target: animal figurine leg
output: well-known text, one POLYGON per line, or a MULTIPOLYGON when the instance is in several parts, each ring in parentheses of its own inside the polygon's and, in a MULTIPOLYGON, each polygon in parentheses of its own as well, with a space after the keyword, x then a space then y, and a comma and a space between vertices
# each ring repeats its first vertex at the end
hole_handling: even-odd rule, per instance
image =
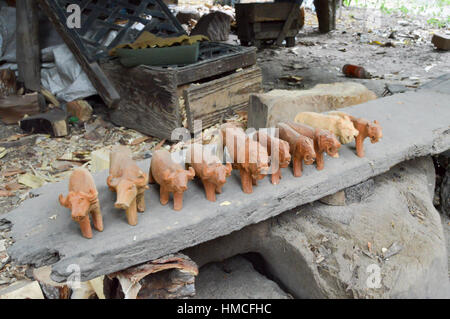
POLYGON ((320 151, 316 150, 316 158, 315 160, 316 164, 316 168, 317 170, 321 170, 324 169, 324 156, 323 152, 318 152, 320 151))
POLYGON ((173 194, 174 206, 174 210, 181 210, 183 206, 183 192, 174 192, 173 194))
POLYGON ((363 138, 360 133, 356 138, 355 142, 356 144, 356 152, 358 157, 363 157, 365 156, 364 147, 364 138, 363 138))
POLYGON ((145 211, 146 205, 145 207, 145 202, 144 191, 140 192, 139 191, 136 197, 137 207, 137 211, 142 213, 143 212, 145 211))
POLYGON ((204 187, 207 200, 214 202, 216 201, 216 187, 213 183, 209 182, 206 180, 202 180, 204 187))
POLYGON ((92 231, 89 216, 87 216, 85 217, 79 221, 80 229, 83 236, 84 237, 90 239, 92 238, 92 231))
POLYGON ((215 190, 215 191, 217 194, 221 194, 222 192, 222 186, 217 186, 215 190))
POLYGON ((273 175, 272 173, 271 179, 271 183, 275 185, 279 184, 281 177, 282 179, 281 173, 281 169, 279 168, 273 175))
POLYGON ((294 157, 293 162, 293 172, 295 177, 301 177, 302 175, 303 166, 302 159, 297 157, 294 157))
POLYGON ((101 206, 97 203, 96 205, 95 203, 91 211, 91 212, 94 228, 98 231, 102 232, 104 228, 103 226, 103 222, 100 207, 101 206))
POLYGON ((257 186, 257 180, 254 178, 252 178, 252 185, 257 186))
POLYGON ((138 221, 137 214, 137 208, 136 199, 134 199, 131 203, 128 209, 126 209, 126 214, 128 223, 133 226, 137 225, 138 221))
POLYGON ((162 186, 160 186, 160 202, 162 205, 166 205, 168 203, 169 199, 169 192, 162 186))
POLYGON ((153 176, 152 175, 151 170, 150 168, 148 176, 149 178, 149 184, 155 184, 156 182, 153 176))
POLYGON ((242 188, 243 192, 248 194, 252 193, 252 178, 249 172, 247 172, 244 170, 240 169, 240 173, 241 179, 242 188))

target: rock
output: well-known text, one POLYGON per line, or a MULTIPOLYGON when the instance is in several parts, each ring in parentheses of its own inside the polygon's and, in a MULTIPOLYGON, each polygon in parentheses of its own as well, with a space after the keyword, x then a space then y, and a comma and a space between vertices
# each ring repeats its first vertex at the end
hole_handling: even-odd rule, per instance
POLYGON ((75 100, 77 101, 68 102, 67 105, 67 111, 69 115, 73 116, 78 118, 80 122, 87 122, 92 116, 93 110, 90 104, 87 102, 83 100, 75 100))
POLYGON ((204 35, 208 37, 212 41, 227 41, 229 36, 231 19, 229 15, 222 12, 212 12, 201 17, 195 26, 190 35, 204 35))
POLYGON ((450 217, 450 170, 448 167, 447 170, 441 185, 441 189, 440 193, 441 197, 441 203, 440 201, 442 212, 446 214, 450 217))
POLYGON ((333 206, 345 206, 346 204, 345 191, 343 190, 334 194, 326 196, 320 199, 319 201, 325 204, 333 206))
POLYGON ((209 264, 200 269, 199 275, 196 279, 196 295, 193 299, 290 299, 291 297, 286 293, 274 282, 257 272, 249 261, 243 257, 239 256, 235 256, 222 262, 209 264))
POLYGON ((446 51, 450 50, 450 35, 446 35, 439 33, 435 33, 432 38, 432 42, 436 47, 437 49, 442 50, 446 50, 446 51))
POLYGON ((30 281, 21 281, 0 291, 0 299, 45 299, 38 283, 37 281, 28 282, 30 281))
POLYGON ((324 84, 320 84, 309 90, 273 90, 267 93, 253 94, 250 97, 248 119, 248 127, 260 128, 273 127, 279 122, 285 120, 293 120, 298 113, 306 111, 323 112, 345 107, 359 104, 376 99, 376 95, 362 84, 351 82, 341 82, 343 83, 324 84))
POLYGON ((450 298, 446 246, 440 217, 432 203, 435 173, 431 158, 427 157, 402 163, 393 168, 389 172, 375 178, 372 196, 352 205, 340 207, 323 205, 317 202, 311 205, 306 205, 277 217, 226 236, 183 251, 200 266, 210 262, 249 252, 259 253, 267 263, 267 271, 293 295, 300 298, 450 298))
POLYGON ((367 199, 373 192, 375 184, 373 179, 368 180, 354 186, 345 189, 345 192, 346 204, 358 203, 362 201, 367 199))
POLYGON ((192 11, 181 11, 177 13, 176 17, 180 24, 189 24, 189 23, 191 19, 198 21, 200 18, 201 17, 199 12, 194 10, 190 10, 192 11))

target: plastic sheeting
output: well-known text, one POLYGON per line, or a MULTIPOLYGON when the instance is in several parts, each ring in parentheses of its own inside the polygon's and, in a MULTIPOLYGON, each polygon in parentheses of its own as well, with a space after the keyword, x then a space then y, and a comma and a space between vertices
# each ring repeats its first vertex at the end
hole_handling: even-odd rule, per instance
POLYGON ((9 62, 15 63, 16 61, 16 8, 2 6, 0 9, 0 62, 4 61, 9 62))
POLYGON ((42 86, 54 94, 59 100, 70 101, 87 97, 98 93, 97 92, 91 83, 89 79, 78 63, 73 55, 66 45, 59 45, 42 50, 42 55, 45 56, 47 61, 51 62, 51 55, 53 55, 53 63, 46 63, 42 65, 47 67, 41 69, 41 80, 42 86))
MULTIPOLYGON (((87 97, 97 93, 95 89, 77 61, 66 45, 60 45, 43 49, 41 53, 41 58, 42 62, 41 69, 41 82, 42 86, 51 92, 60 100, 67 102, 87 97)), ((4 62, 0 67, 0 69, 9 68, 13 70, 17 70, 16 57, 16 8, 4 6, 4 1, 0 1, 0 62, 4 62)))

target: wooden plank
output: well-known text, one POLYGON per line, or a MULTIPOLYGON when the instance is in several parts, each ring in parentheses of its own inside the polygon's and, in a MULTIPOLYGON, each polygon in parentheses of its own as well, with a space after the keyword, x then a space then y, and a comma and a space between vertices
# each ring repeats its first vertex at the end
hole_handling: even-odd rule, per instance
MULTIPOLYGON (((279 31, 267 31, 265 32, 260 32, 256 34, 255 35, 255 39, 260 40, 273 39, 277 39, 278 35, 279 35, 279 31)), ((289 30, 286 34, 285 36, 288 37, 295 37, 298 33, 298 31, 296 30, 289 30)))
POLYGON ((300 15, 300 8, 299 4, 293 3, 290 12, 276 41, 276 45, 281 46, 282 43, 285 38, 288 31, 293 23, 294 19, 300 15))
POLYGON ((38 96, 37 92, 32 93, 24 95, 13 95, 1 98, 0 99, 0 120, 6 124, 15 124, 26 115, 33 115, 39 113, 40 111, 38 96))
POLYGON ((126 97, 120 101, 116 109, 112 110, 111 115, 111 119, 115 124, 140 131, 142 133, 156 137, 170 139, 172 130, 181 126, 181 121, 179 111, 175 70, 154 71, 144 66, 140 66, 133 68, 125 68, 116 62, 102 63, 102 68, 113 84, 119 92, 121 96, 126 97))
POLYGON ((262 77, 261 68, 254 66, 213 81, 207 82, 203 84, 191 86, 183 91, 183 95, 185 102, 186 111, 189 129, 193 132, 194 127, 193 124, 194 120, 202 120, 202 128, 206 128, 219 123, 226 113, 232 113, 233 110, 245 109, 248 105, 250 93, 262 92, 262 77))
MULTIPOLYGON (((183 198, 183 210, 173 211, 171 204, 163 206, 159 202, 159 188, 151 184, 145 195, 147 211, 139 215, 139 225, 131 227, 127 224, 125 215, 114 208, 116 194, 110 191, 105 182, 109 171, 94 173, 103 215, 105 228, 103 232, 95 232, 93 239, 87 240, 80 235, 79 227, 71 220, 69 211, 58 203, 57 196, 68 188, 68 179, 56 184, 48 184, 34 191, 38 196, 26 200, 16 209, 1 217, 0 224, 12 222, 11 236, 14 242, 8 249, 8 253, 17 264, 31 264, 37 267, 52 264, 52 279, 61 283, 73 274, 73 268, 68 268, 72 263, 80 266, 82 282, 161 257, 231 233, 249 225, 257 223, 364 181, 385 172, 398 163, 418 157, 438 154, 450 148, 448 95, 424 91, 400 94, 341 109, 347 113, 356 116, 379 120, 383 128, 383 139, 374 145, 367 141, 366 158, 357 158, 351 145, 342 145, 339 159, 325 157, 325 170, 317 171, 313 165, 306 165, 302 177, 298 178, 293 177, 291 168, 283 168, 283 178, 278 186, 271 185, 269 177, 261 180, 251 195, 242 193, 238 171, 233 171, 216 202, 206 201, 202 183, 190 182, 183 198)), ((148 159, 137 164, 146 172, 152 161, 148 159)))
POLYGON ((39 91, 41 86, 40 83, 40 57, 39 34, 38 8, 36 0, 22 0, 17 2, 16 7, 16 17, 17 23, 16 27, 17 55, 17 60, 19 72, 19 80, 24 82, 26 88, 35 91, 39 91))
POLYGON ((219 58, 214 60, 207 60, 190 66, 182 67, 177 69, 177 86, 206 79, 213 76, 219 75, 223 73, 235 70, 239 68, 244 68, 256 64, 256 48, 247 48, 244 52, 219 58))
POLYGON ((260 3, 238 4, 235 5, 236 11, 236 16, 240 15, 247 16, 248 22, 253 23, 258 22, 281 21, 285 21, 288 17, 289 14, 292 7, 292 3, 288 2, 283 2, 279 3, 260 3))

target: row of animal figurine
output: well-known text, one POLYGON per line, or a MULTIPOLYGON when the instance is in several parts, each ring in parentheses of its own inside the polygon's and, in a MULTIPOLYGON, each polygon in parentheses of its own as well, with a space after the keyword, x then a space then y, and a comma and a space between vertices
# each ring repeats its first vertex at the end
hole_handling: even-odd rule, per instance
MULTIPOLYGON (((278 123, 279 137, 270 136, 260 131, 249 137, 242 128, 229 124, 222 125, 220 131, 233 163, 222 164, 222 160, 199 144, 192 144, 186 155, 186 161, 189 165, 189 169, 172 160, 171 153, 164 149, 154 151, 149 172, 143 172, 132 158, 131 150, 123 146, 115 146, 110 155, 110 168, 107 183, 110 190, 117 193, 115 207, 125 211, 129 225, 138 225, 138 212, 145 212, 145 191, 149 188, 148 183, 160 185, 160 203, 165 206, 169 201, 170 193, 173 194, 174 210, 182 210, 184 193, 188 187, 188 182, 196 176, 202 181, 207 200, 216 201, 216 193, 221 193, 227 177, 231 176, 232 168, 239 169, 242 189, 245 193, 252 193, 255 184, 269 173, 269 160, 272 156, 271 151, 278 150, 278 169, 271 173, 271 183, 278 184, 281 178, 281 168, 286 168, 292 160, 294 177, 302 176, 303 162, 309 166, 315 162, 318 170, 324 169, 324 152, 333 157, 339 157, 338 152, 342 144, 346 144, 356 139, 357 156, 364 157, 363 141, 366 137, 370 137, 372 143, 378 142, 382 135, 382 130, 377 121, 371 122, 361 118, 356 118, 342 112, 334 112, 327 114, 304 112, 298 114, 293 122, 278 123)), ((59 201, 62 206, 71 209, 72 219, 79 223, 82 235, 87 238, 92 238, 91 215, 94 228, 98 231, 103 231, 103 224, 97 189, 93 178, 89 171, 83 168, 77 168, 71 175, 69 182, 69 192, 67 196, 59 195, 59 201)))

